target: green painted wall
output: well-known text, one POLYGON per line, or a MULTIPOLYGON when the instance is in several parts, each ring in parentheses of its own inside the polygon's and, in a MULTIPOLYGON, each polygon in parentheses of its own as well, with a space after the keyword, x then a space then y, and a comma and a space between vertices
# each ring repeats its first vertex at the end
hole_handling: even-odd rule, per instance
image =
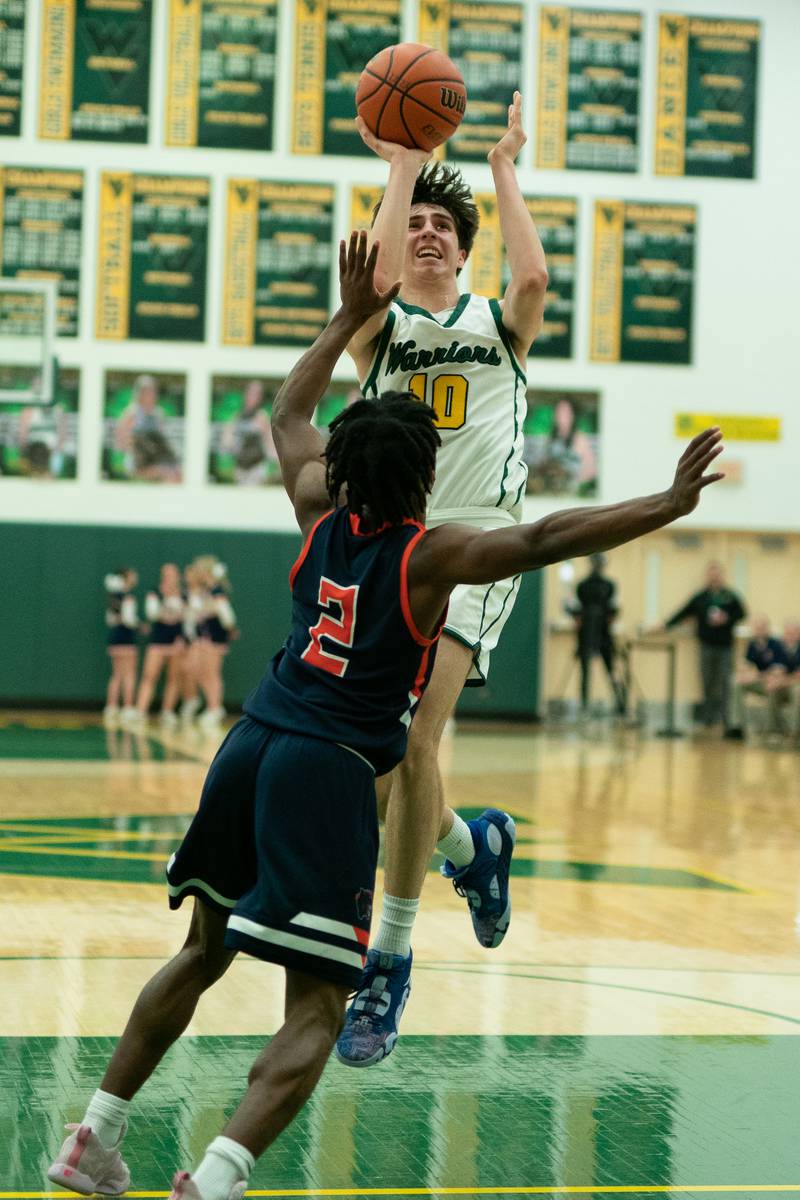
MULTIPOLYGON (((139 569, 142 615, 144 592, 157 583, 160 564, 168 560, 184 564, 199 554, 212 552, 227 563, 234 590, 233 601, 243 636, 231 649, 226 666, 226 698, 229 708, 241 702, 255 683, 268 660, 282 643, 289 625, 291 600, 286 578, 300 546, 299 534, 95 526, 0 523, 0 559, 3 582, 3 648, 0 657, 0 702, 103 702, 108 670, 105 642, 103 575, 121 565, 139 569)), ((498 650, 494 652, 489 687, 468 690, 462 703, 465 712, 493 715, 533 716, 536 710, 541 582, 536 575, 526 578, 498 650)))

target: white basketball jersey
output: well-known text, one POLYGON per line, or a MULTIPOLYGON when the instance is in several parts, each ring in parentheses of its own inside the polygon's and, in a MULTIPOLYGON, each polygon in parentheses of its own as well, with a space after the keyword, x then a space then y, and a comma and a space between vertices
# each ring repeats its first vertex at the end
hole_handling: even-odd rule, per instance
POLYGON ((391 304, 367 378, 361 382, 364 396, 376 396, 385 391, 411 391, 435 408, 442 445, 438 453, 436 479, 429 503, 428 521, 455 521, 495 514, 508 520, 506 513, 517 509, 525 488, 527 469, 523 460, 523 423, 526 411, 526 380, 512 349, 498 301, 465 293, 452 311, 435 315, 398 300, 391 304))

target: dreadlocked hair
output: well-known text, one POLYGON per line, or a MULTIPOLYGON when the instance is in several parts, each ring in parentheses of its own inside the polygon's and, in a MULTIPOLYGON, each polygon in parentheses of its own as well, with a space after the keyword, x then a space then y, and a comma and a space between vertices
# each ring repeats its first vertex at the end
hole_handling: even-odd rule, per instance
MULTIPOLYGON (((444 162, 432 161, 421 168, 416 180, 411 201, 412 206, 419 204, 435 205, 445 209, 452 217, 455 225, 459 248, 470 254, 479 225, 479 213, 469 188, 458 169, 444 162)), ((373 225, 381 205, 380 200, 373 209, 372 220, 373 225)))
POLYGON ((346 487, 348 509, 376 529, 386 524, 397 525, 410 518, 423 516, 434 475, 436 452, 440 444, 433 409, 418 400, 412 392, 384 392, 377 400, 360 399, 340 413, 330 425, 330 435, 325 451, 327 489, 332 502, 336 506, 341 490, 346 487))

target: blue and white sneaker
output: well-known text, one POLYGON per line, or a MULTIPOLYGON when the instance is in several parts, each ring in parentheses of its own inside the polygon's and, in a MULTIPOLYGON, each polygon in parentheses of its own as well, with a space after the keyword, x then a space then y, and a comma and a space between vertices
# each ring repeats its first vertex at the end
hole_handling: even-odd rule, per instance
POLYGON ((406 957, 376 950, 368 950, 360 986, 347 1012, 344 1026, 335 1045, 336 1057, 344 1064, 353 1067, 367 1067, 382 1060, 390 1054, 398 1038, 398 1025, 410 993, 411 953, 406 957))
POLYGON ((510 924, 511 902, 508 881, 510 863, 516 839, 515 823, 510 815, 499 810, 487 809, 478 818, 468 821, 475 847, 475 859, 465 867, 458 868, 447 859, 440 868, 441 874, 452 879, 456 892, 467 899, 475 934, 480 944, 487 948, 495 948, 500 945, 510 924))

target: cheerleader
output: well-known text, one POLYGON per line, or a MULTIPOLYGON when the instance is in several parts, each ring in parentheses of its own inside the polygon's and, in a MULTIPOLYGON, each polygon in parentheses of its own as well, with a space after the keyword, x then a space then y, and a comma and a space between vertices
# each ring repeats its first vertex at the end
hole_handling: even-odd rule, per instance
POLYGON ((186 602, 182 593, 180 571, 174 563, 166 563, 161 567, 159 589, 148 593, 145 602, 145 613, 151 629, 142 669, 136 704, 138 722, 142 723, 146 720, 153 694, 160 676, 165 666, 167 672, 162 701, 161 723, 169 728, 177 725, 177 717, 174 711, 180 694, 182 665, 185 648, 183 622, 186 602))
POLYGON ((134 568, 123 568, 105 577, 104 584, 107 596, 105 619, 108 630, 107 647, 111 662, 111 674, 108 684, 103 718, 106 725, 115 725, 120 717, 120 696, 123 704, 122 716, 127 720, 135 713, 134 700, 136 681, 137 655, 136 635, 138 627, 137 602, 133 593, 138 581, 138 574, 134 568))
POLYGON ((236 617, 229 598, 231 587, 227 577, 227 567, 213 556, 203 556, 195 561, 201 582, 206 590, 202 613, 197 625, 198 643, 199 682, 206 700, 206 708, 200 719, 200 723, 204 728, 212 730, 218 727, 224 717, 222 664, 229 647, 230 640, 238 636, 236 617))
POLYGON ((186 726, 191 724, 201 705, 199 686, 201 671, 201 656, 202 650, 197 634, 197 626, 202 619, 206 603, 206 591, 202 582, 202 571, 193 563, 186 566, 183 573, 185 601, 183 626, 186 651, 183 657, 182 700, 180 711, 180 719, 186 726))

